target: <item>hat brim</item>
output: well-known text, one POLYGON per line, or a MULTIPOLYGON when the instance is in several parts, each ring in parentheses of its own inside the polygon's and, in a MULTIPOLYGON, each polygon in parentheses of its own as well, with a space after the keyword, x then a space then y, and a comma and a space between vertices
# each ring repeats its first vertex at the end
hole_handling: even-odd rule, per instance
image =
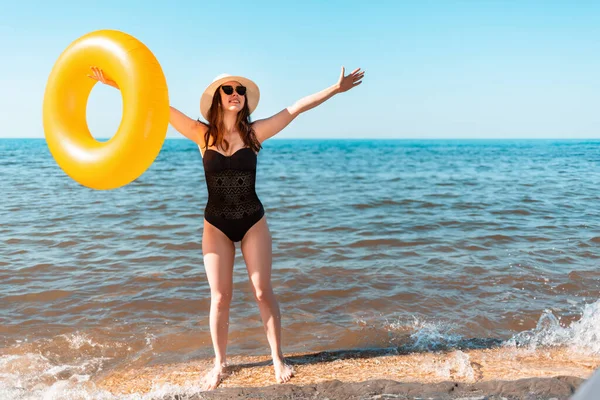
POLYGON ((224 83, 230 81, 236 81, 238 82, 247 88, 246 93, 246 99, 250 114, 256 109, 260 98, 260 92, 258 87, 252 80, 239 76, 225 76, 214 81, 206 88, 201 97, 200 104, 200 110, 203 117, 208 121, 208 112, 212 104, 215 91, 224 83))

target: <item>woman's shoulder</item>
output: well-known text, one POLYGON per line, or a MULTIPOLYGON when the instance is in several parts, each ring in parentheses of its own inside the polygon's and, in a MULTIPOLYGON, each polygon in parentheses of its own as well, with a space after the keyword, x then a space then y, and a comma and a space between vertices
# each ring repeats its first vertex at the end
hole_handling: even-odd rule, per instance
POLYGON ((202 139, 204 139, 204 135, 205 135, 209 128, 209 125, 199 120, 196 120, 195 123, 196 130, 198 131, 202 139))
POLYGON ((209 124, 208 124, 204 122, 199 119, 198 118, 195 122, 197 126, 202 128, 207 129, 209 128, 209 124))

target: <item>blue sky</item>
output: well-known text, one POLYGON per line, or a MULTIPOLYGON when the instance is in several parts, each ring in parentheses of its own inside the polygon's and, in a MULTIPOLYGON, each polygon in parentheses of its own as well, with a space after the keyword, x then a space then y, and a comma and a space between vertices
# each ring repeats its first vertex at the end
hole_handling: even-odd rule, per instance
MULTIPOLYGON (((167 79, 171 104, 193 118, 199 117, 199 95, 215 76, 223 72, 246 75, 261 87, 261 100, 253 119, 268 117, 297 100, 336 82, 341 66, 367 70, 363 84, 302 115, 275 138, 600 138, 600 1, 426 1, 306 1, 298 2, 240 1, 218 2, 186 1, 160 2, 113 0, 91 2, 55 0, 4 3, 0 19, 0 137, 44 137, 41 108, 46 81, 56 59, 70 43, 86 33, 100 29, 123 30, 145 43, 159 60, 167 79)), ((122 104, 118 90, 97 84, 88 102, 88 123, 95 137, 110 137, 119 125, 122 104)), ((169 126, 168 137, 182 137, 169 126)))

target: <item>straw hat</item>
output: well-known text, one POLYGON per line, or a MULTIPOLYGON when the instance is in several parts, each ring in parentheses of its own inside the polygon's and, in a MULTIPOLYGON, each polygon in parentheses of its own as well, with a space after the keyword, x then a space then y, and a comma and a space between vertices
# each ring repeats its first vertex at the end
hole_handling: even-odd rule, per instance
POLYGON ((211 107, 215 91, 224 83, 230 81, 236 81, 238 82, 247 88, 246 93, 246 100, 249 108, 250 114, 254 111, 258 104, 260 96, 260 92, 258 86, 251 80, 244 77, 227 74, 222 74, 217 76, 207 88, 206 88, 201 97, 200 104, 200 110, 203 117, 207 120, 208 111, 211 107))

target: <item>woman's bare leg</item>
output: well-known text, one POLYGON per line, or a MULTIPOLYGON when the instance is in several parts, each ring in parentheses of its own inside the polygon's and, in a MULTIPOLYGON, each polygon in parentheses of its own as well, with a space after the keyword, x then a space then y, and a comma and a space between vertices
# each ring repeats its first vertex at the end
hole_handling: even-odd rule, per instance
POLYGON ((210 331, 215 355, 214 366, 212 370, 208 372, 204 378, 202 388, 204 390, 211 390, 217 387, 224 375, 224 369, 226 365, 226 356, 229 322, 229 313, 233 287, 233 267, 235 255, 235 246, 225 234, 205 220, 202 242, 204 264, 211 292, 210 319, 210 331))
POLYGON ((294 373, 292 366, 286 365, 281 348, 281 324, 280 309, 272 288, 271 281, 272 257, 272 241, 266 219, 265 216, 246 233, 241 243, 241 248, 258 305, 263 323, 271 350, 276 380, 280 383, 288 382, 294 373))

